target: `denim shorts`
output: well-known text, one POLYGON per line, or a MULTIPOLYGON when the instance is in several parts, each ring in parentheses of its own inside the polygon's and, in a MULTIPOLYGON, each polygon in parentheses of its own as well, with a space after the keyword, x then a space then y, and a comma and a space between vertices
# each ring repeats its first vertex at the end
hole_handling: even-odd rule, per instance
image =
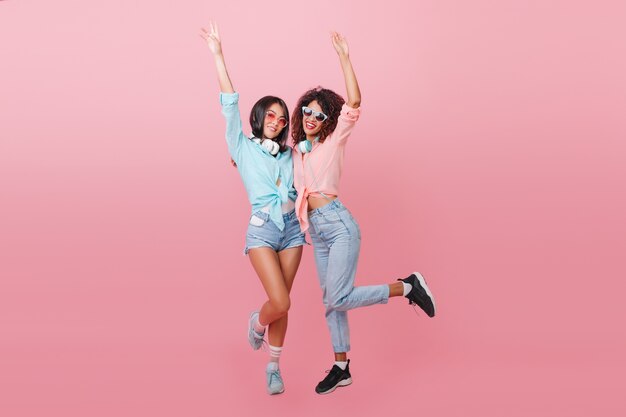
POLYGON ((301 232, 300 225, 294 210, 290 212, 283 214, 283 219, 285 226, 282 232, 271 220, 269 214, 263 211, 258 211, 252 214, 248 227, 246 237, 246 245, 243 253, 247 255, 250 249, 262 247, 269 247, 278 252, 286 249, 306 245, 305 235, 301 232))

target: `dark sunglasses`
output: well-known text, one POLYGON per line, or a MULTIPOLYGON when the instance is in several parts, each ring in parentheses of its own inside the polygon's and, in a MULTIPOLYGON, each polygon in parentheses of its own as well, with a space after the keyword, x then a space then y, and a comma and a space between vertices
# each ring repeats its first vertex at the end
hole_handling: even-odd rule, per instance
POLYGON ((318 122, 322 122, 326 120, 328 117, 327 115, 321 112, 314 111, 314 110, 308 107, 304 106, 302 108, 302 112, 305 117, 309 117, 309 116, 313 115, 318 122))

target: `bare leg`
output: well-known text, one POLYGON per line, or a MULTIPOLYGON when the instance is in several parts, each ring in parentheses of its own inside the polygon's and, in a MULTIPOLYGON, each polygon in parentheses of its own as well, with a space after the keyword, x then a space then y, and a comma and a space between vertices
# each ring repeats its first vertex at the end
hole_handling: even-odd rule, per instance
MULTIPOLYGON (((278 252, 278 255, 283 276, 285 285, 288 293, 290 293, 301 258, 302 254, 302 246, 291 248, 278 252)), ((288 319, 288 314, 271 323, 268 332, 268 340, 270 345, 275 346, 283 346, 284 341, 287 329, 288 319)))
POLYGON ((279 261, 278 254, 271 248, 263 247, 251 249, 248 253, 253 267, 260 279, 268 299, 263 305, 259 314, 259 322, 265 326, 287 314, 290 305, 289 296, 279 261))
POLYGON ((260 311, 259 318, 260 324, 267 325, 287 314, 290 307, 289 293, 283 276, 278 255, 274 250, 268 247, 250 249, 249 253, 249 257, 254 268, 263 286, 268 297, 268 301, 264 303, 260 311))

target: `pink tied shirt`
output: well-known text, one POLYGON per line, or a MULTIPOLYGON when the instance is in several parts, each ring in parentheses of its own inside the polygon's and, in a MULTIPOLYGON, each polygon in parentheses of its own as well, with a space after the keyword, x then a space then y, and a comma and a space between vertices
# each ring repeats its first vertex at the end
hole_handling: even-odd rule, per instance
POLYGON ((343 165, 344 151, 346 142, 360 115, 360 108, 354 109, 344 103, 335 130, 327 137, 323 143, 315 142, 310 153, 301 154, 298 150, 293 149, 294 179, 294 185, 298 194, 296 202, 296 213, 303 234, 309 228, 307 196, 322 197, 322 193, 328 196, 338 196, 340 179, 343 165))

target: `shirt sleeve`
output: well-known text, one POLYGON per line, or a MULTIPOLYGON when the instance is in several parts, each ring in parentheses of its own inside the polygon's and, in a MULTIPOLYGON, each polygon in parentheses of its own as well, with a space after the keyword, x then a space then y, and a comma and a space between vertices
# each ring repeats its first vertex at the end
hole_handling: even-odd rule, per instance
POLYGON ((342 107, 341 112, 339 116, 337 125, 335 129, 330 136, 329 140, 330 139, 338 144, 338 145, 345 144, 359 118, 360 114, 360 108, 353 108, 345 104, 342 107))
POLYGON ((235 92, 233 93, 220 93, 220 102, 222 110, 226 123, 226 131, 225 135, 228 148, 230 154, 235 163, 239 164, 240 160, 242 141, 247 139, 243 133, 241 120, 238 102, 239 98, 239 94, 235 92))

